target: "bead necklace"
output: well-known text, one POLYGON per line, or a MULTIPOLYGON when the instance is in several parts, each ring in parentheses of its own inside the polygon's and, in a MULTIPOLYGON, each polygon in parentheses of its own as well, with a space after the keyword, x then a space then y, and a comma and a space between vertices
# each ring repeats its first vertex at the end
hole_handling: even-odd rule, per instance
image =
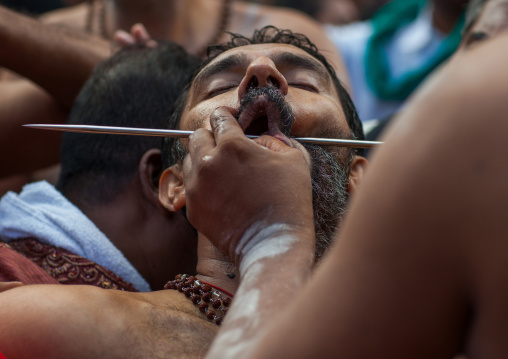
POLYGON ((177 290, 182 293, 191 300, 208 319, 218 325, 221 325, 224 317, 225 316, 232 301, 232 294, 218 287, 203 281, 197 280, 195 276, 190 276, 186 274, 180 274, 175 277, 175 280, 167 282, 163 289, 170 289, 177 290), (223 296, 221 292, 229 296, 230 297, 223 296))

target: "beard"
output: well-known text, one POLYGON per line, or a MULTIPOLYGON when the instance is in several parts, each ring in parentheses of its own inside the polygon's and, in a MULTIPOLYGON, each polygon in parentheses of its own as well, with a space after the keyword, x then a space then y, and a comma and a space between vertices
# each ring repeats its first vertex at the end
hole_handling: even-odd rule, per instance
MULTIPOLYGON (((317 145, 303 143, 311 158, 311 174, 313 206, 316 241, 316 262, 320 260, 327 250, 334 239, 336 230, 345 212, 349 195, 348 190, 350 167, 354 154, 350 149, 344 148, 330 150, 330 146, 324 148, 317 145)), ((262 96, 273 103, 277 109, 280 121, 279 130, 289 138, 294 119, 294 114, 290 106, 277 88, 270 86, 259 88, 252 88, 242 97, 236 118, 240 117, 244 111, 248 111, 255 100, 262 96)))
MULTIPOLYGON (((317 262, 321 259, 334 240, 336 230, 345 212, 349 195, 348 190, 350 166, 355 153, 349 148, 328 146, 322 147, 318 145, 303 143, 303 147, 307 150, 311 158, 311 172, 312 194, 316 245, 315 257, 317 262)), ((294 119, 293 111, 280 92, 275 87, 265 87, 263 88, 253 88, 245 94, 241 101, 236 118, 240 117, 243 112, 248 110, 251 104, 260 96, 264 96, 276 106, 280 120, 279 130, 289 138, 294 119)), ((182 145, 180 140, 175 140, 172 150, 182 162, 187 154, 187 149, 182 145)), ((344 132, 343 137, 348 137, 344 132)))
POLYGON ((337 229, 345 213, 349 195, 348 189, 350 169, 350 165, 353 158, 353 151, 348 151, 351 155, 339 157, 336 153, 328 151, 317 145, 303 144, 303 145, 309 153, 311 158, 311 171, 312 193, 315 233, 316 239, 316 262, 322 258, 333 241, 337 229))

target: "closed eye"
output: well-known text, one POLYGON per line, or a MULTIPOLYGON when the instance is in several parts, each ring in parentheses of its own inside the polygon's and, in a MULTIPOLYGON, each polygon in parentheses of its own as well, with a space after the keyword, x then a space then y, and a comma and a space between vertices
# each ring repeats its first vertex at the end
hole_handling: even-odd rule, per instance
POLYGON ((316 93, 320 92, 319 91, 315 86, 309 84, 303 83, 289 83, 288 85, 292 87, 295 87, 304 90, 316 93))
POLYGON ((235 85, 231 85, 223 86, 216 88, 210 90, 207 94, 207 98, 212 98, 221 94, 229 91, 232 89, 237 87, 236 83, 235 85))
POLYGON ((475 31, 470 33, 466 41, 465 46, 467 48, 474 44, 484 41, 488 39, 488 34, 482 31, 475 31))

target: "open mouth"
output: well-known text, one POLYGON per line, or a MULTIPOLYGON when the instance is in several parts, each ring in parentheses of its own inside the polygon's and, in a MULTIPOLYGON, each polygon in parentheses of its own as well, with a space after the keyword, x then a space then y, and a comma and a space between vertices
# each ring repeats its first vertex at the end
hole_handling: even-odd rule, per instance
POLYGON ((238 115, 238 121, 241 127, 247 135, 255 135, 259 136, 264 135, 269 135, 275 137, 284 143, 290 146, 291 144, 289 140, 281 130, 282 125, 281 114, 275 102, 272 101, 263 95, 259 95, 249 101, 240 111, 238 115))
POLYGON ((256 117, 254 117, 247 128, 244 130, 245 134, 252 135, 257 135, 259 136, 269 131, 268 124, 268 116, 263 112, 265 111, 260 111, 256 117))

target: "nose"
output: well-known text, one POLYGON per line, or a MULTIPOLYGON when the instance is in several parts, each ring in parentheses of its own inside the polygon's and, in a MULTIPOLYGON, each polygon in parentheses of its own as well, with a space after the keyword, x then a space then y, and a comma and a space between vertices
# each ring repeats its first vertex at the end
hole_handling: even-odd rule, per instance
POLYGON ((286 96, 288 92, 288 85, 284 76, 280 73, 272 60, 267 57, 257 57, 248 67, 246 73, 239 86, 238 95, 240 100, 251 87, 259 87, 274 86, 280 91, 283 96, 286 96))

